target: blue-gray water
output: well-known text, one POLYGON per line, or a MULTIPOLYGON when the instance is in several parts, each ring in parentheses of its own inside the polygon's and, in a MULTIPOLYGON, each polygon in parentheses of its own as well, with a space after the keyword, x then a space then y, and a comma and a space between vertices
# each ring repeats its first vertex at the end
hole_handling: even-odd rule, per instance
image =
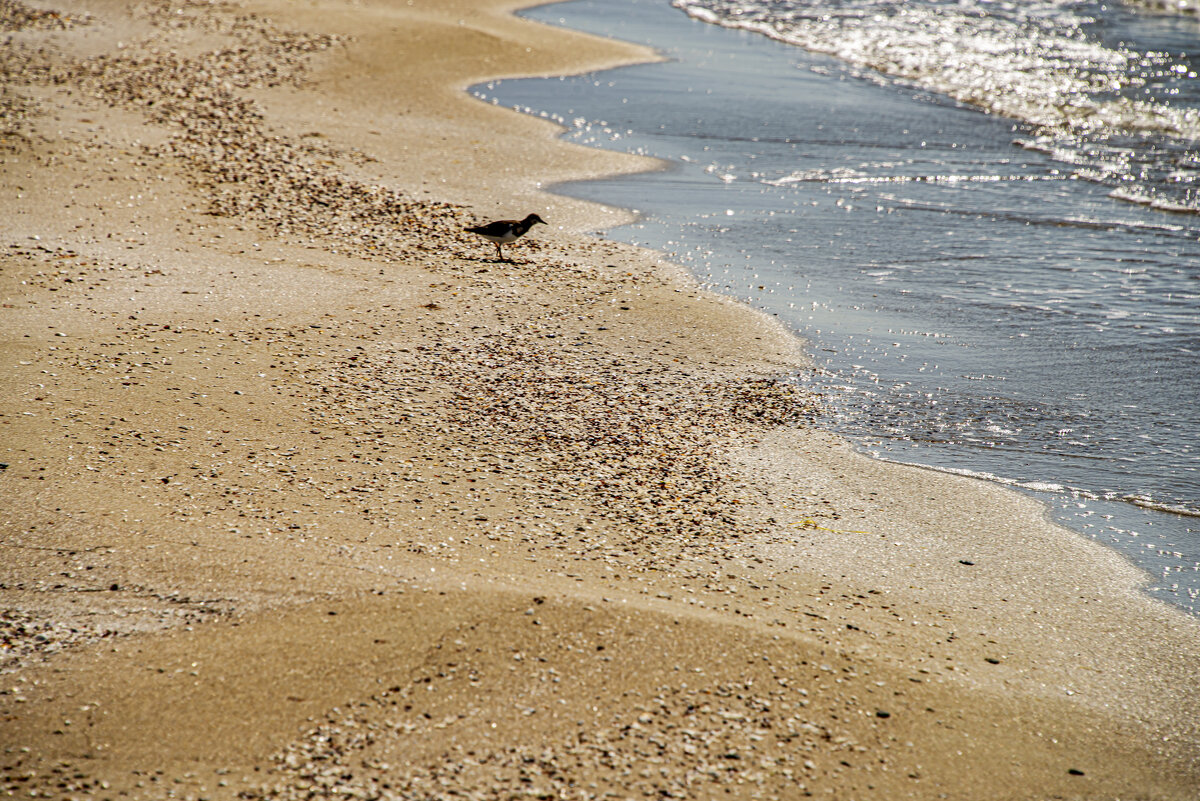
POLYGON ((670 61, 567 78, 507 81, 474 88, 480 98, 559 120, 570 140, 660 157, 672 164, 664 172, 558 187, 563 193, 636 209, 641 220, 605 235, 667 251, 712 287, 765 309, 808 340, 819 369, 797 377, 830 398, 828 424, 884 458, 977 475, 1036 493, 1064 523, 1129 555, 1151 575, 1150 593, 1200 613, 1200 164, 1200 87, 1190 57, 1200 49, 1197 19, 1092 3, 892 2, 881 0, 676 0, 577 0, 531 11, 531 18, 654 46, 670 61))

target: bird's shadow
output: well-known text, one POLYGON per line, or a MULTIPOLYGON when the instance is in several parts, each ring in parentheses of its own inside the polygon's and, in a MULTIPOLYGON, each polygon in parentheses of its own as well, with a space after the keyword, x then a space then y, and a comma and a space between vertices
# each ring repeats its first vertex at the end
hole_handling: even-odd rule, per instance
POLYGON ((478 263, 489 264, 525 264, 530 262, 524 261, 518 262, 511 258, 501 258, 495 257, 487 258, 479 256, 469 256, 465 259, 478 263))

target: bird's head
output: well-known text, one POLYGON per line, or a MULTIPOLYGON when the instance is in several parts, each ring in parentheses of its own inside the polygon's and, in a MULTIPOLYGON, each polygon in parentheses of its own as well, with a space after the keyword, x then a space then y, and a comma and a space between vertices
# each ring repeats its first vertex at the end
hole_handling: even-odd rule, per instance
POLYGON ((537 223, 546 224, 535 212, 534 214, 530 214, 525 218, 524 223, 528 226, 530 226, 537 223))

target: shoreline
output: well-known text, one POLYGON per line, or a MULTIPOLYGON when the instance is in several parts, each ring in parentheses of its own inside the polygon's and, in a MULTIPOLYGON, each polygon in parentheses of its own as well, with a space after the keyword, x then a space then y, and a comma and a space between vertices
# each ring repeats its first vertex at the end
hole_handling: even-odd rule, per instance
MULTIPOLYGON (((656 156, 677 155, 681 162, 677 175, 636 177, 615 176, 586 186, 562 187, 567 195, 610 203, 622 197, 637 198, 637 205, 653 211, 650 221, 613 231, 612 238, 674 253, 716 289, 782 320, 800 335, 816 338, 809 348, 816 359, 825 350, 824 367, 833 368, 839 378, 802 377, 802 384, 833 395, 854 383, 853 374, 892 374, 896 381, 911 380, 898 363, 861 353, 862 361, 832 355, 854 347, 845 334, 870 337, 871 316, 839 327, 831 310, 814 318, 799 311, 811 301, 820 306, 843 304, 840 311, 851 313, 863 299, 848 300, 826 282, 820 289, 796 297, 781 289, 818 267, 778 270, 773 259, 748 260, 743 268, 726 266, 724 279, 719 264, 751 255, 745 232, 758 227, 742 218, 759 219, 754 199, 741 206, 743 195, 711 186, 708 170, 735 157, 713 144, 713 163, 701 170, 709 145, 703 140, 693 143, 679 121, 703 113, 703 104, 681 102, 654 121, 653 110, 624 116, 623 108, 646 109, 656 96, 688 91, 704 82, 703 71, 733 70, 737 78, 717 78, 709 90, 726 103, 756 70, 767 73, 784 64, 784 43, 741 41, 744 36, 696 30, 714 27, 690 20, 676 28, 671 17, 679 12, 629 1, 619 5, 620 22, 603 18, 602 6, 585 3, 526 16, 591 32, 611 29, 639 44, 659 41, 673 56, 671 64, 614 72, 593 91, 590 77, 563 82, 520 82, 499 85, 475 94, 507 107, 531 110, 564 121, 575 118, 566 137, 606 149, 656 156), (736 215, 731 233, 691 234, 692 224, 700 230, 710 206, 718 213, 727 204, 736 215), (611 141, 585 120, 591 115, 621 134, 611 141), (592 111, 576 115, 576 95, 589 95, 592 111), (647 126, 639 120, 648 114, 653 121, 647 126)), ((916 446, 903 435, 888 436, 886 417, 865 424, 848 423, 832 410, 827 426, 845 435, 877 440, 863 450, 892 463, 919 465, 1006 484, 1048 502, 1058 523, 1114 549, 1147 573, 1146 594, 1195 614, 1196 585, 1186 523, 1168 506, 1140 502, 1137 495, 1095 491, 1079 473, 1047 471, 1044 463, 1031 475, 997 458, 972 462, 972 446, 916 446)), ((812 76, 795 87, 791 107, 800 110, 837 89, 812 76)), ((754 95, 760 102, 764 92, 787 90, 788 79, 764 79, 754 95)), ((903 399, 895 399, 907 413, 915 411, 920 422, 935 427, 925 408, 908 409, 903 399)), ((810 220, 803 227, 820 238, 822 224, 810 220)), ((769 203, 771 218, 788 204, 769 203)), ((858 387, 872 398, 870 379, 858 387)), ((803 218, 802 205, 798 200, 792 211, 803 218)), ((904 357, 931 358, 914 350, 904 357)), ((770 131, 775 139, 784 136, 777 126, 770 131)), ((851 390, 851 409, 859 392, 851 390)))
MULTIPOLYGON (((814 343, 809 347, 820 368, 799 380, 852 412, 848 419, 831 408, 828 427, 867 440, 866 448, 885 459, 980 473, 984 477, 1041 491, 1061 523, 1118 550, 1150 574, 1149 593, 1196 615, 1197 581, 1194 526, 1167 511, 1147 511, 1134 487, 1153 486, 1153 458, 1115 472, 1126 451, 1116 441, 1138 442, 1138 422, 1113 422, 1111 443, 1100 448, 1111 460, 1064 455, 1011 463, 1003 454, 1046 445, 1041 425, 1054 419, 1008 409, 1000 414, 999 447, 976 451, 973 444, 989 438, 972 413, 948 414, 942 405, 920 400, 948 391, 951 397, 988 405, 962 373, 972 369, 969 360, 952 358, 947 365, 919 341, 874 339, 879 316, 854 312, 877 294, 838 287, 835 265, 853 257, 853 229, 836 224, 845 211, 806 211, 838 195, 835 190, 767 192, 758 205, 753 166, 766 156, 775 172, 782 154, 768 145, 757 147, 751 161, 738 161, 738 128, 773 92, 788 97, 786 111, 762 121, 764 141, 788 140, 787 118, 795 113, 859 131, 856 120, 825 104, 844 88, 843 108, 882 103, 881 113, 902 114, 904 93, 844 85, 796 48, 689 20, 667 5, 621 0, 607 14, 607 5, 585 1, 524 16, 595 33, 608 31, 641 44, 659 43, 672 57, 669 63, 620 69, 597 77, 509 82, 472 90, 485 100, 550 116, 568 126, 567 139, 608 149, 679 158, 678 167, 668 174, 617 177, 560 189, 568 195, 612 204, 626 197, 651 217, 610 232, 608 237, 667 251, 719 290, 774 315, 814 343), (730 103, 730 118, 700 139, 688 134, 687 120, 730 103), (782 243, 791 235, 771 221, 795 221, 805 243, 791 266, 782 243), (905 369, 913 362, 936 361, 941 377, 922 379, 905 369), (914 415, 910 431, 889 431, 887 405, 900 415, 914 415), (919 444, 945 426, 958 433, 947 443, 919 444), (807 68, 803 80, 792 77, 792 57, 807 68), (873 388, 885 375, 890 389, 877 397, 873 388), (900 387, 923 382, 923 391, 913 395, 900 387), (680 96, 657 112, 657 98, 680 96), (722 223, 719 214, 727 207, 735 215, 722 223), (1115 466, 1089 472, 1088 464, 1115 466), (707 83, 704 96, 690 94, 707 83)), ((977 331, 957 344, 969 347, 996 335, 1009 391, 994 385, 985 394, 1039 396, 1019 358, 981 319, 977 331)), ((911 303, 886 291, 897 276, 861 276, 881 283, 878 299, 904 330, 921 324, 921 307, 933 302, 938 290, 927 278, 916 283, 923 300, 911 303)), ((865 234, 861 246, 886 260, 889 242, 903 236, 904 223, 892 223, 891 234, 865 234)), ((795 132, 803 167, 821 172, 810 150, 821 147, 819 136, 801 126, 795 132)), ((975 132, 982 146, 1011 147, 1003 133, 975 132)), ((854 204, 861 225, 870 225, 875 202, 854 204)), ((1177 474, 1170 464, 1161 464, 1164 493, 1177 474)), ((925 125, 939 125, 940 112, 926 110, 925 125)), ((913 258, 912 246, 896 241, 903 260, 913 258)), ((937 237, 914 220, 913 236, 937 237)), ((1084 440, 1105 435, 1084 425, 1084 440)), ((1057 396, 1045 402, 1055 408, 1070 400, 1057 396)), ((1164 432, 1163 443, 1189 441, 1164 432)), ((1148 376, 1134 376, 1129 385, 1141 386, 1148 376)), ((1015 244, 1000 250, 1016 260, 1015 244)), ((1051 326, 1046 336, 1070 335, 1051 326)), ((889 219, 896 210, 882 197, 889 219)), ((1107 417, 1090 406, 1094 421, 1107 417)), ((989 162, 1004 153, 988 149, 989 162)))
POLYGON ((974 482, 879 467, 834 436, 806 427, 808 400, 767 377, 805 359, 799 342, 763 314, 702 290, 654 253, 577 235, 625 212, 543 193, 535 179, 633 169, 637 160, 557 142, 550 124, 479 104, 463 87, 500 74, 547 74, 629 62, 646 51, 505 17, 518 3, 246 5, 249 16, 196 2, 132 12, 120 3, 68 3, 20 29, 20 43, 54 40, 26 66, 4 65, 22 94, 2 168, 19 206, 5 225, 3 402, 5 658, 3 790, 92 797, 288 798, 461 792, 488 799, 527 789, 587 797, 608 791, 746 796, 834 791, 884 797, 988 794, 1003 774, 1014 797, 1187 797, 1196 783, 1195 622, 1111 581, 1103 548, 1039 518, 1033 502, 974 482), (461 233, 463 224, 534 209, 553 223, 512 246, 514 265, 491 262, 491 245, 461 233), (190 61, 192 57, 234 86, 201 91, 190 61))

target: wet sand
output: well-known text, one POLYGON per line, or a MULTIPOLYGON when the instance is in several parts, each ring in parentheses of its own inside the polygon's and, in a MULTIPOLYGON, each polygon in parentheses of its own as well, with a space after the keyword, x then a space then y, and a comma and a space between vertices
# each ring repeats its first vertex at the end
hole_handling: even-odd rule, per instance
POLYGON ((981 482, 871 461, 809 424, 818 401, 770 378, 806 364, 801 344, 760 314, 702 290, 658 255, 588 237, 626 213, 544 193, 552 183, 654 164, 556 142, 554 125, 473 101, 463 88, 487 78, 600 69, 654 54, 513 19, 514 2, 0 4, 5 251, 0 256, 0 464, 0 637, 0 787, 11 796, 71 798, 509 798, 513 797, 1196 798, 1200 625, 1137 592, 1140 575, 1110 552, 1048 522, 1039 504, 981 482), (463 226, 535 212, 550 222, 507 248, 511 264, 463 226))

